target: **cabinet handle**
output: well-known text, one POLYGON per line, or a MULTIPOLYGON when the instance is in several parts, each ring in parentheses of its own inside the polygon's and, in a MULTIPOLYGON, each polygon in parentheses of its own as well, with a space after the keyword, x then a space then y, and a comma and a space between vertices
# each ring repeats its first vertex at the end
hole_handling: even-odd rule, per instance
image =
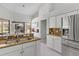
POLYGON ((23 51, 19 52, 22 53, 22 52, 23 51))
POLYGON ((19 52, 22 53, 24 53, 24 51, 19 52))
POLYGON ((24 54, 24 51, 23 52, 24 54))

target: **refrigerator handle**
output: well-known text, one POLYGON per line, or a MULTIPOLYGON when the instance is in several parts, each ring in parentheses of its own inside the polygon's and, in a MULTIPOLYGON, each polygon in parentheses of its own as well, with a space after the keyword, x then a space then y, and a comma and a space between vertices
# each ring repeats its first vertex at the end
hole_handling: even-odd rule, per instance
POLYGON ((70 40, 74 40, 75 36, 75 27, 74 29, 75 25, 73 24, 75 24, 74 20, 75 21, 74 15, 70 15, 69 18, 69 25, 70 23, 69 28, 69 38, 70 40))
POLYGON ((73 38, 75 41, 75 27, 76 23, 75 25, 76 15, 73 15, 73 38))

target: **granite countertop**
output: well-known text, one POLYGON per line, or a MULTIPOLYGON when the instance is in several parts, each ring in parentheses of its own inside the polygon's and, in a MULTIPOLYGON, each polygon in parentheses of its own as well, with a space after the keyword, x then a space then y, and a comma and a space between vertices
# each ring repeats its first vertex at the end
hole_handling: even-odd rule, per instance
MULTIPOLYGON (((26 38, 21 38, 18 42, 14 41, 14 43, 12 39, 12 41, 9 42, 11 43, 0 44, 0 49, 3 48, 14 46, 26 43, 32 42, 40 40, 40 38, 36 37, 32 38, 34 39, 29 39, 29 40, 26 38)), ((1 41, 0 40, 0 42, 1 42, 1 41)), ((7 42, 8 42, 8 41, 7 40, 7 42)))

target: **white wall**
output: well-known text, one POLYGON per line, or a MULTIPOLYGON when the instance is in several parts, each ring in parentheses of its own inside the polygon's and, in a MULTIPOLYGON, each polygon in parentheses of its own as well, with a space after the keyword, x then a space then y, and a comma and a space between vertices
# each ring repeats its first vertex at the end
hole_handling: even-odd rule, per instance
POLYGON ((47 3, 45 4, 43 4, 39 10, 39 15, 37 16, 41 18, 41 20, 44 20, 42 18, 48 18, 50 16, 49 13, 49 12, 51 8, 51 4, 47 3))
POLYGON ((2 18, 11 20, 11 13, 5 8, 0 5, 0 17, 2 18))

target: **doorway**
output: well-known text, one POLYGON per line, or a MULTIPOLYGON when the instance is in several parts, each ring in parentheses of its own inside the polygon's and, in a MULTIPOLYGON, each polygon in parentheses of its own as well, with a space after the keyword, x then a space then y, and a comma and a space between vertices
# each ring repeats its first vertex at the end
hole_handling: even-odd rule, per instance
POLYGON ((47 27, 47 20, 45 19, 46 20, 42 20, 41 23, 41 34, 42 42, 46 43, 46 39, 47 27))

